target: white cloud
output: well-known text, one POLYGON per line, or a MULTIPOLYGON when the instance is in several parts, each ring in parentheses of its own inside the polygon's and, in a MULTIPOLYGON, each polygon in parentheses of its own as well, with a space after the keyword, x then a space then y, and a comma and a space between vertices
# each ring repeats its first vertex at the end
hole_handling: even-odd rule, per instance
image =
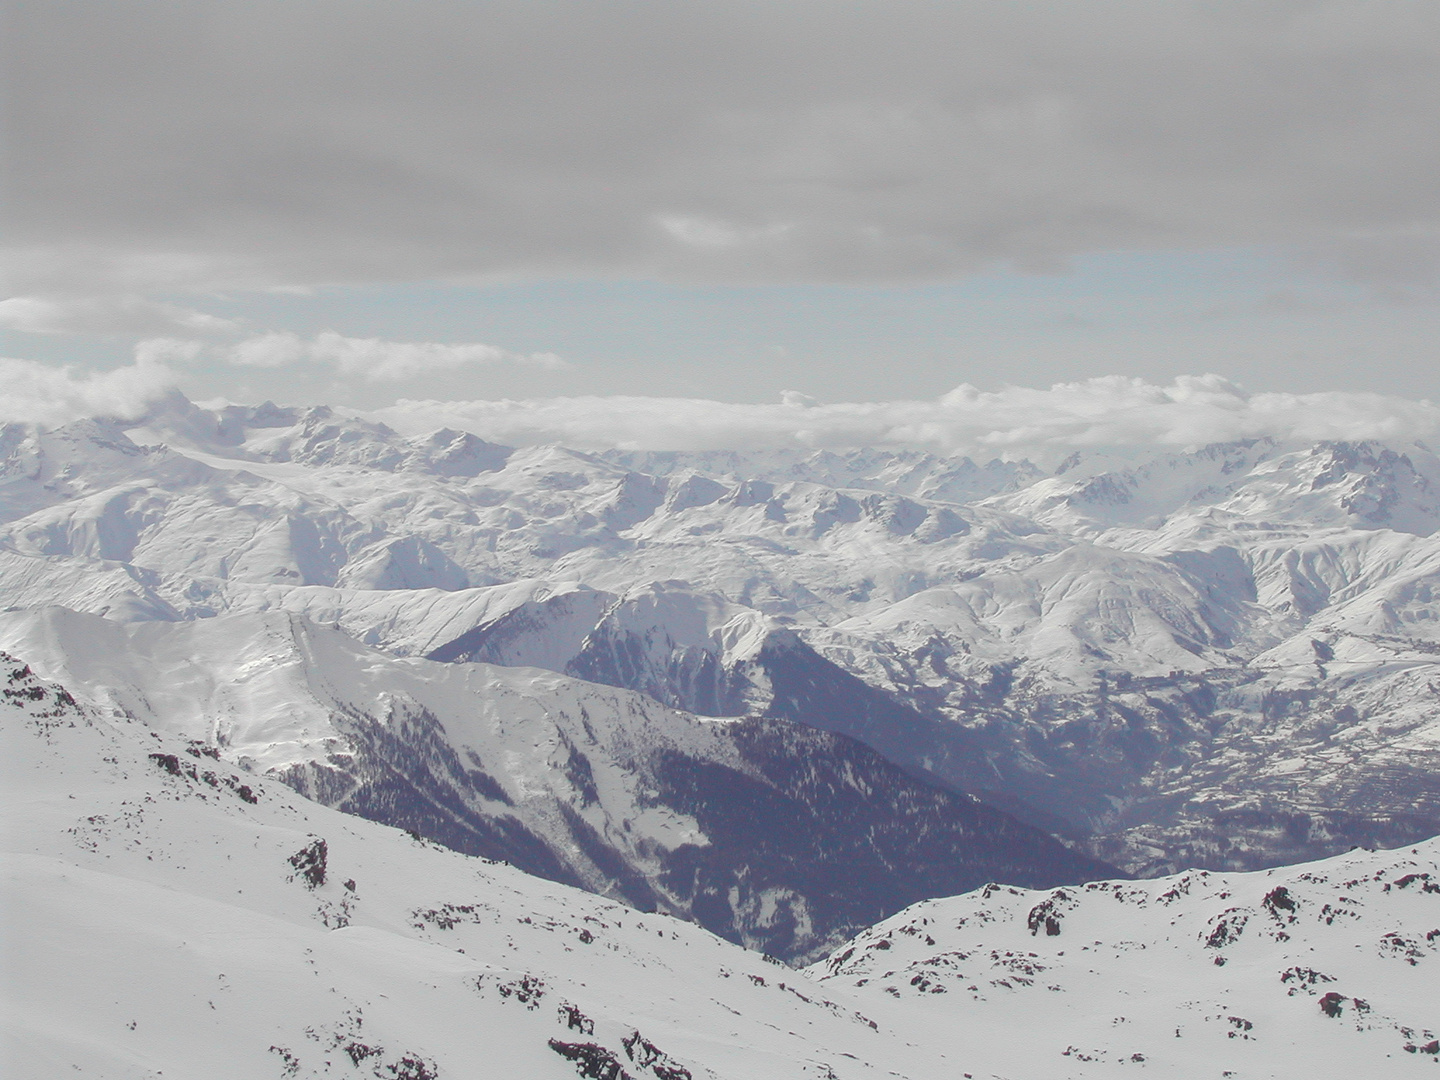
POLYGON ((249 338, 224 349, 224 356, 233 363, 245 366, 267 368, 280 367, 311 358, 308 343, 292 332, 275 332, 249 338))
MULTIPOLYGON (((1440 441, 1440 408, 1430 402, 1366 393, 1249 393, 1217 375, 1183 377, 1163 386, 1120 376, 1057 384, 1047 389, 1009 387, 987 392, 965 384, 938 399, 825 403, 789 391, 777 403, 730 403, 699 399, 609 396, 525 400, 401 401, 368 414, 407 434, 450 425, 511 446, 557 443, 577 448, 715 449, 892 447, 989 457, 1028 457, 1046 464, 1082 447, 1180 447, 1262 436, 1301 441, 1378 439, 1395 445, 1415 440, 1440 441)), ((20 421, 54 425, 93 415, 138 418, 175 387, 175 374, 166 362, 191 359, 193 342, 155 338, 133 365, 88 375, 27 360, 0 358, 0 422, 20 421)))
POLYGON ((28 360, 0 357, 0 384, 5 390, 0 396, 0 422, 25 422, 53 426, 87 416, 106 416, 128 419, 138 418, 157 400, 173 390, 176 378, 168 367, 152 360, 142 360, 132 365, 104 372, 79 374, 71 367, 58 368, 28 360))
POLYGON ((428 342, 400 342, 369 338, 350 338, 331 331, 317 336, 310 346, 310 356, 316 361, 333 363, 341 375, 361 375, 369 381, 399 380, 430 372, 448 370, 476 364, 483 365, 504 363, 553 368, 568 366, 559 357, 549 353, 521 354, 481 343, 447 344, 428 342))
POLYGON ((1165 387, 1130 378, 1107 377, 1037 389, 1014 387, 984 392, 966 384, 938 399, 858 403, 815 403, 788 395, 778 404, 739 404, 693 399, 630 397, 593 397, 490 401, 403 401, 372 414, 400 430, 416 432, 444 425, 466 429, 496 442, 524 445, 555 442, 579 448, 719 449, 799 447, 836 448, 869 446, 914 447, 982 456, 1026 456, 1049 461, 1079 446, 1183 446, 1261 436, 1306 440, 1371 438, 1392 441, 1436 438, 1440 431, 1440 410, 1428 402, 1361 393, 1252 394, 1218 376, 1181 377, 1165 387))
MULTIPOLYGON (((240 366, 274 368, 304 362, 330 366, 341 376, 359 377, 369 382, 397 381, 473 365, 513 364, 555 369, 569 366, 555 354, 542 352, 524 354, 481 343, 402 342, 373 338, 348 337, 328 330, 308 340, 292 332, 275 332, 252 337, 231 345, 204 351, 240 366)), ((197 343, 188 356, 182 356, 169 338, 141 342, 136 348, 137 357, 156 348, 168 349, 174 358, 194 359, 202 350, 197 343)))
POLYGON ((688 246, 701 249, 729 249, 781 238, 790 230, 791 225, 781 224, 762 227, 739 227, 726 222, 702 217, 670 214, 663 214, 656 217, 657 222, 667 235, 688 246))
POLYGON ((195 310, 132 296, 18 296, 0 300, 0 328, 40 334, 142 334, 178 330, 206 334, 235 332, 240 328, 235 322, 195 310))
POLYGON ((134 349, 136 363, 142 366, 189 362, 195 360, 200 354, 204 346, 200 341, 171 338, 150 338, 137 343, 134 349))

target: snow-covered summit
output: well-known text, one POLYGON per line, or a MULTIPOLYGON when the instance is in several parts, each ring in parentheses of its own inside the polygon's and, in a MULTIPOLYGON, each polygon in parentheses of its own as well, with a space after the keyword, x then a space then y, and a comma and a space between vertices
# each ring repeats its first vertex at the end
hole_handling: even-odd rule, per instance
POLYGON ((907 1032, 880 1029, 849 997, 819 994, 805 977, 672 917, 641 912, 316 805, 217 756, 211 745, 89 710, 9 656, 0 656, 0 808, 4 818, 3 901, 8 939, 1 1017, 8 1077, 29 1080, 76 1074, 130 1080, 159 1076, 350 1077, 409 1080, 498 1075, 554 1080, 586 1075, 643 1080, 788 1080, 793 1077, 934 1076, 950 1067, 943 1054, 908 1044, 907 1032))

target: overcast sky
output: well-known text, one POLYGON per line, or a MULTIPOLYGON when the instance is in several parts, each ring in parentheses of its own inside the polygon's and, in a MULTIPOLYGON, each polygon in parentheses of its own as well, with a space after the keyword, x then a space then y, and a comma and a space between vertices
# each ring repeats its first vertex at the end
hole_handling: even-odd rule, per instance
POLYGON ((14 0, 8 12, 4 354, 34 387, 108 371, 134 388, 177 381, 190 395, 385 406, 399 399, 471 400, 631 395, 775 403, 787 389, 821 402, 936 401, 964 382, 984 391, 1122 376, 1158 386, 1211 371, 1255 393, 1369 392, 1440 399, 1440 10, 1435 0, 1172 2, 601 0, 354 0, 265 2, 14 0))

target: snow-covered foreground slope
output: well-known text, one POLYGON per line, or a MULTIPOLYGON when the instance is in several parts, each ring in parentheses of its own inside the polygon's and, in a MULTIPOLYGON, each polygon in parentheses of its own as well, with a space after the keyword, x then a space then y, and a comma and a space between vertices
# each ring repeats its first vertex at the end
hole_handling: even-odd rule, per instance
POLYGON ((293 611, 398 655, 530 665, 640 691, 665 704, 708 715, 757 710, 861 738, 904 767, 1004 805, 1137 873, 1160 873, 1193 863, 1235 870, 1311 858, 1359 844, 1399 845, 1440 831, 1440 733, 1432 687, 1440 681, 1440 460, 1421 444, 1238 442, 1179 450, 1078 453, 1052 470, 1017 461, 977 462, 910 451, 671 453, 502 447, 454 430, 407 437, 343 410, 231 407, 209 412, 175 396, 138 424, 93 419, 50 432, 12 424, 0 437, 0 583, 7 607, 57 604, 123 621, 186 621, 222 614, 293 611))
POLYGON ((6 1075, 25 1080, 74 1075, 124 1080, 161 1076, 330 1077, 429 1080, 474 1076, 656 1080, 758 1080, 964 1077, 1019 1080, 1120 1076, 1223 1077, 1431 1075, 1435 1070, 1440 951, 1440 841, 1399 852, 1360 852, 1271 874, 1207 874, 1032 893, 1004 886, 918 905, 869 930, 808 971, 790 971, 668 916, 642 913, 313 804, 283 786, 234 769, 208 745, 86 709, 6 656, 0 664, 0 794, 8 977, 3 986, 6 1075))
POLYGON ((311 804, 283 786, 235 771, 207 748, 127 720, 91 715, 7 657, 0 666, 7 969, 4 990, 6 1076, 21 1080, 76 1076, 123 1080, 157 1077, 362 1077, 407 1080, 492 1076, 560 1079, 580 1075, 668 1080, 941 1075, 954 1069, 939 1052, 908 1044, 905 1032, 878 1029, 846 995, 833 1002, 790 971, 671 917, 644 914, 513 870, 412 840, 401 832, 311 804))
POLYGON ((807 972, 829 996, 845 987, 873 996, 866 1008, 883 1026, 893 1022, 930 1033, 926 1045, 954 1054, 964 1047, 967 1072, 1015 1077, 1146 1076, 1268 1078, 1433 1075, 1440 1052, 1440 838, 1407 849, 1355 852, 1311 864, 1246 874, 1195 872, 1145 882, 1095 882, 1078 889, 1036 892, 995 885, 964 896, 924 902, 868 930, 807 972))
POLYGON ((1114 871, 985 805, 919 782, 863 744, 783 720, 752 718, 705 720, 663 706, 644 695, 534 669, 392 657, 289 612, 223 616, 190 622, 120 622, 58 608, 0 614, 0 645, 104 711, 145 720, 158 730, 195 740, 244 769, 277 777, 324 804, 417 832, 463 852, 504 859, 532 873, 698 922, 715 932, 787 959, 814 957, 857 929, 920 898, 958 892, 997 878, 1038 886, 1088 880, 1114 871))

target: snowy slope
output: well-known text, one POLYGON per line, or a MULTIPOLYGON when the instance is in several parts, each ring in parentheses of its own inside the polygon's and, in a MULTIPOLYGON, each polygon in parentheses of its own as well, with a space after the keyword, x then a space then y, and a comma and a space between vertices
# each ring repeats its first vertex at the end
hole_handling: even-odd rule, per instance
POLYGON ((579 580, 620 591, 639 581, 684 578, 752 607, 808 621, 858 602, 878 605, 921 586, 930 571, 1012 551, 1022 558, 1047 547, 1033 524, 995 511, 968 513, 894 493, 842 491, 804 482, 677 480, 630 471, 597 457, 554 446, 509 452, 500 468, 466 476, 413 456, 413 441, 356 419, 298 458, 294 452, 323 411, 327 430, 336 426, 328 410, 309 410, 289 429, 258 428, 239 446, 213 442, 197 450, 193 416, 163 414, 125 434, 111 425, 99 436, 85 423, 44 434, 6 467, 23 472, 77 466, 62 499, 38 512, 20 489, 0 497, 0 545, 24 554, 120 560, 174 577, 176 593, 194 592, 190 578, 262 584, 453 587, 454 564, 474 586, 532 577, 579 580), (150 475, 172 459, 194 473, 188 486, 150 475), (389 578, 371 565, 400 539, 411 545, 395 554, 389 578), (122 457, 130 471, 116 476, 105 455, 122 457), (145 442, 164 438, 169 448, 145 442))
POLYGON ((599 456, 633 470, 657 476, 697 475, 702 478, 757 479, 776 484, 802 482, 821 486, 897 493, 942 502, 968 504, 990 496, 1020 489, 1046 475, 1031 462, 994 459, 981 465, 966 457, 942 457, 922 451, 859 450, 840 451, 791 451, 779 450, 740 452, 610 451, 599 456))
POLYGON ((1120 468, 1096 468, 1105 461, 1078 454, 1061 465, 1054 476, 986 501, 1069 532, 1130 526, 1156 530, 1197 511, 1253 522, 1294 522, 1309 528, 1344 525, 1361 528, 1386 528, 1428 536, 1440 525, 1440 462, 1428 448, 1414 443, 1400 451, 1375 443, 1322 442, 1311 446, 1284 445, 1268 438, 1205 446, 1190 452, 1159 454, 1142 463, 1120 468))
POLYGON ((662 706, 646 696, 535 669, 394 658, 293 614, 233 615, 189 622, 118 622, 58 608, 0 614, 0 644, 106 712, 143 719, 160 731, 196 740, 240 766, 278 778, 325 804, 408 829, 462 851, 507 860, 532 873, 698 921, 719 934, 786 958, 813 956, 849 933, 917 899, 965 890, 995 877, 1036 885, 1086 880, 1111 869, 1068 850, 1048 836, 969 799, 924 785, 861 744, 783 720, 703 720, 662 706))
POLYGON ((280 785, 237 771, 208 748, 128 720, 91 714, 8 658, 0 667, 5 854, 3 875, 8 947, 3 1015, 7 1076, 23 1080, 75 1075, 121 1080, 166 1076, 331 1077, 431 1080, 462 1076, 509 1076, 556 1080, 583 1075, 669 1080, 940 1075, 952 1065, 895 1030, 880 1031, 844 994, 832 1001, 795 974, 671 917, 648 915, 496 865, 414 841, 403 833, 311 804, 280 785))
POLYGON ((669 916, 647 915, 315 805, 216 756, 213 747, 84 708, 7 656, 0 665, 0 811, 4 819, 3 900, 10 940, 2 1010, 7 1076, 132 1078, 174 1076, 443 1078, 463 1076, 602 1077, 619 1080, 760 1080, 960 1077, 1035 1080, 1135 1075, 1264 1077, 1431 1075, 1436 1067, 1440 906, 1440 848, 1352 853, 1320 863, 1261 874, 1204 874, 1033 892, 1001 885, 917 905, 872 928, 803 973, 778 966, 669 916))
POLYGON ((594 682, 637 690, 658 701, 699 715, 721 717, 746 713, 780 717, 853 737, 905 763, 912 771, 938 781, 928 762, 966 753, 965 745, 933 720, 907 708, 821 656, 796 633, 773 618, 712 593, 699 592, 678 581, 645 583, 620 596, 588 589, 536 589, 533 600, 517 605, 425 654, 438 661, 474 661, 548 668, 594 682))
POLYGON ((864 933, 808 972, 831 995, 844 986, 871 996, 867 1009, 883 1024, 898 1019, 928 1033, 927 1046, 967 1057, 965 1068, 978 1075, 1094 1077, 1120 1075, 1271 1077, 1371 1077, 1433 1074, 1440 1051, 1440 839, 1390 852, 1357 851, 1322 862, 1250 874, 1191 873, 1143 882, 1096 882, 1079 889, 1034 892, 996 885, 965 896, 924 902, 864 933))

